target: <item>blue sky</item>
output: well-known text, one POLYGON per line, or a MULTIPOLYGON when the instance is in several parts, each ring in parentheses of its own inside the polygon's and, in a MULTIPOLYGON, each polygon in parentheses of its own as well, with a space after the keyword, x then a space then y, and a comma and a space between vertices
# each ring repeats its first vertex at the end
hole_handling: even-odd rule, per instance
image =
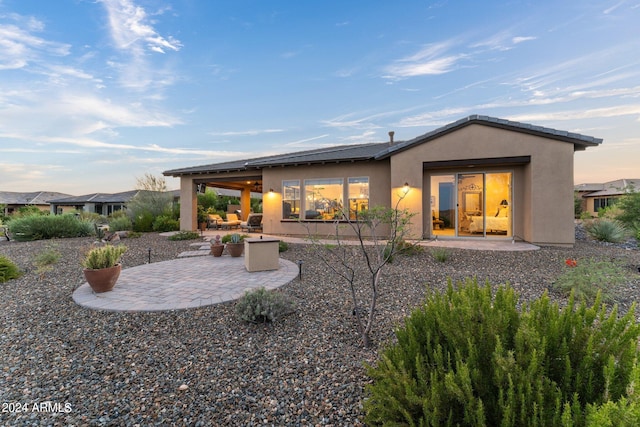
MULTIPOLYGON (((74 195, 131 190, 145 173, 160 175, 164 170, 340 144, 386 141, 392 129, 396 140, 410 139, 471 114, 481 114, 590 135, 605 139, 600 147, 575 154, 575 183, 599 182, 623 178, 640 178, 640 0, 623 1, 403 1, 133 0, 0 0, 0 191, 57 191, 74 195)), ((178 181, 168 177, 169 188, 179 188, 178 181)))

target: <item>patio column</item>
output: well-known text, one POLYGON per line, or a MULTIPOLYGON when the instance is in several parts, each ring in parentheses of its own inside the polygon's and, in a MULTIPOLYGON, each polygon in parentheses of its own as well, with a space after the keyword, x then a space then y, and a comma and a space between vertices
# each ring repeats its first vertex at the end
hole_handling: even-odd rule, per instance
POLYGON ((197 230, 197 199, 196 186, 192 178, 186 177, 181 177, 180 192, 180 230, 189 231, 197 230))
POLYGON ((251 209, 251 202, 250 198, 251 194, 251 190, 248 186, 241 189, 241 197, 240 201, 241 211, 242 221, 246 221, 251 209))

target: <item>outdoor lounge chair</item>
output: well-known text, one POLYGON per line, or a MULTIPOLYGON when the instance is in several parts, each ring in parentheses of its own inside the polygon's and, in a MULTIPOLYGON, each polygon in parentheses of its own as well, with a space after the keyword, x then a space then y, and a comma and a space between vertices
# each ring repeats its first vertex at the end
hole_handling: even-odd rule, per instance
POLYGON ((220 228, 223 221, 222 217, 220 215, 214 214, 208 214, 207 219, 207 228, 216 228, 214 229, 220 228))
POLYGON ((249 232, 258 231, 262 231, 262 221, 263 215, 260 213, 253 213, 248 215, 247 221, 241 222, 240 226, 243 230, 247 230, 249 232))
POLYGON ((237 228, 240 226, 241 222, 238 217, 237 214, 228 213, 226 216, 226 220, 222 221, 222 223, 220 224, 222 228, 237 228))

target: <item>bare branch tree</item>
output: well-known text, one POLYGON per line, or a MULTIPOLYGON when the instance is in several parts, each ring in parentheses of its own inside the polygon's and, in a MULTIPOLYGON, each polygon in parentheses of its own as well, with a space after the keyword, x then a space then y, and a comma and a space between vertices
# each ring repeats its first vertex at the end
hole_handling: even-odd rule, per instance
POLYGON ((334 223, 334 234, 328 237, 325 243, 311 233, 308 225, 304 224, 312 244, 313 251, 329 269, 348 283, 353 306, 353 314, 356 320, 358 331, 366 348, 371 345, 370 334, 373 327, 381 277, 384 269, 396 256, 407 249, 406 243, 413 214, 399 207, 406 194, 401 194, 394 208, 377 206, 365 211, 340 210, 334 223), (368 311, 359 301, 358 294, 368 295, 368 311), (363 283, 362 276, 357 275, 364 265, 367 278, 363 283), (349 234, 356 239, 350 241, 345 238, 349 234))

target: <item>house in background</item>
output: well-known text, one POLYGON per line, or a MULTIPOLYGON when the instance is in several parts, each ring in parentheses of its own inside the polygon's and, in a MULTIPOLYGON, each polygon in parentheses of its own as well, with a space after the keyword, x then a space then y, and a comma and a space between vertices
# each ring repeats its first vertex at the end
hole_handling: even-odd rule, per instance
POLYGON ((466 239, 513 239, 544 245, 572 245, 574 241, 573 170, 574 152, 599 145, 603 140, 594 137, 484 116, 473 115, 407 141, 395 142, 391 131, 389 142, 339 146, 165 171, 164 176, 180 177, 181 230, 196 230, 197 191, 204 186, 241 190, 241 215, 246 219, 251 191, 259 187, 263 194, 263 229, 265 233, 287 235, 306 235, 308 231, 320 235, 333 235, 336 218, 341 210, 356 218, 357 212, 373 206, 399 207, 413 213, 410 233, 416 238, 466 239))
POLYGON ((626 193, 640 191, 640 179, 620 179, 604 183, 593 183, 576 185, 574 189, 577 195, 581 200, 582 212, 588 212, 593 217, 598 216, 599 210, 615 204, 616 200, 626 193))
MULTIPOLYGON (((51 205, 51 212, 54 214, 60 214, 79 211, 94 213, 101 215, 108 216, 117 211, 125 209, 127 204, 131 199, 144 190, 132 190, 130 191, 110 194, 104 193, 97 193, 79 196, 74 196, 52 200, 50 201, 51 205)), ((179 200, 179 190, 171 191, 175 203, 179 200)))
POLYGON ((27 206, 35 206, 42 211, 48 212, 51 208, 50 203, 51 200, 65 197, 70 197, 70 195, 62 193, 45 191, 31 192, 16 192, 0 191, 0 203, 3 207, 3 215, 9 215, 18 210, 19 208, 27 206))

